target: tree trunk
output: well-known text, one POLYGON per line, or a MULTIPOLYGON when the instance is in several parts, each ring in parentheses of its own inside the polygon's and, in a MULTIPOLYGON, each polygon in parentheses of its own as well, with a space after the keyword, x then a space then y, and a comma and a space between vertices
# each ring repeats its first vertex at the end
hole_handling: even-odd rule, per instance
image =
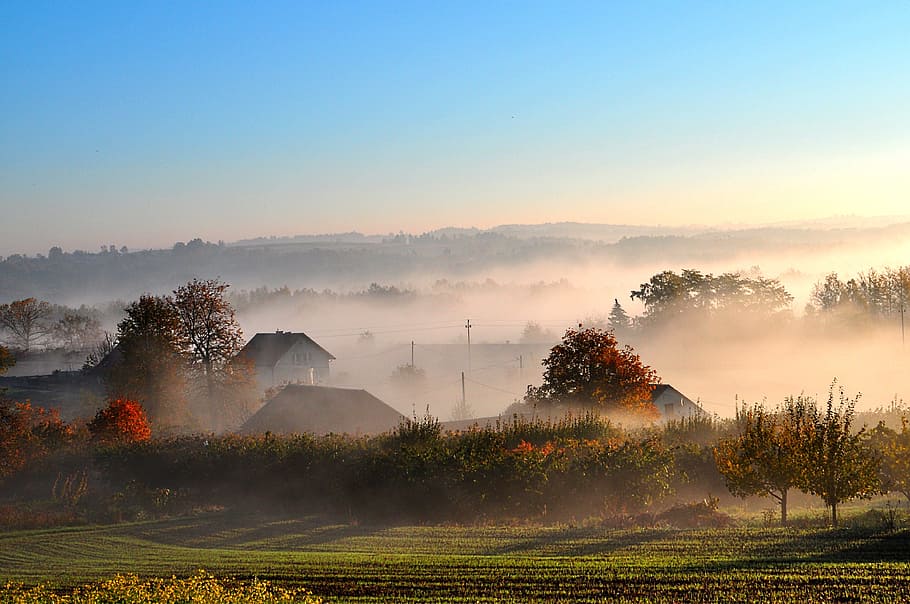
POLYGON ((837 508, 837 503, 834 501, 831 505, 832 525, 835 529, 838 525, 837 508))
POLYGON ((787 516, 787 500, 788 490, 784 488, 781 492, 780 504, 781 514, 781 525, 786 526, 788 521, 787 516))

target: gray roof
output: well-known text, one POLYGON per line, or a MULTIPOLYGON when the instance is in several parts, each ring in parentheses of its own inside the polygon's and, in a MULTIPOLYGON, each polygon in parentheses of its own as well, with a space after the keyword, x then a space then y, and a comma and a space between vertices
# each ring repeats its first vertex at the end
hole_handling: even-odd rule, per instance
POLYGON ((259 433, 270 432, 279 434, 302 433, 306 432, 318 434, 337 433, 359 434, 384 432, 394 429, 405 417, 378 398, 364 390, 305 385, 289 385, 284 388, 245 423, 240 431, 244 433, 259 433))
POLYGON ((306 342, 325 354, 330 361, 336 358, 304 333, 280 332, 272 333, 257 333, 244 347, 239 354, 252 361, 254 365, 272 367, 296 344, 301 341, 306 342))

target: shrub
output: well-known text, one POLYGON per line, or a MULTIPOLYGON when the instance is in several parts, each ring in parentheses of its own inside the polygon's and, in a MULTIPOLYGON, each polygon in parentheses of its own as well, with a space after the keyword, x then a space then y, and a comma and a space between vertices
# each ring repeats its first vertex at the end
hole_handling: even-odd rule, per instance
POLYGON ((107 443, 138 442, 150 440, 151 431, 148 419, 142 406, 138 402, 127 399, 117 399, 109 402, 108 406, 98 411, 95 417, 88 425, 89 431, 94 439, 107 443))

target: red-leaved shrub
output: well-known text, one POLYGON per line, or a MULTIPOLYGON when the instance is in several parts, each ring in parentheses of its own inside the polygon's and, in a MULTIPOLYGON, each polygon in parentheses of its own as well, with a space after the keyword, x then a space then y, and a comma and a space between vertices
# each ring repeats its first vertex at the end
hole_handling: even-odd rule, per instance
POLYGON ((92 437, 103 442, 136 442, 149 440, 151 436, 151 429, 145 412, 140 403, 127 399, 111 400, 108 406, 98 411, 95 418, 87 425, 92 437))

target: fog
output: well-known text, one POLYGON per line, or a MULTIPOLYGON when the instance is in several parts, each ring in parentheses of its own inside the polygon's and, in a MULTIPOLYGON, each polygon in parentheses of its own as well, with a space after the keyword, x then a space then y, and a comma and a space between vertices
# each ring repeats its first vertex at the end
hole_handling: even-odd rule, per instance
MULTIPOLYGON (((908 359, 899 323, 851 329, 810 327, 803 320, 803 311, 814 284, 833 271, 846 278, 872 267, 901 266, 909 256, 910 242, 887 240, 860 246, 842 245, 760 256, 747 253, 680 264, 668 259, 647 263, 598 262, 584 256, 570 263, 563 259, 497 267, 453 278, 446 275, 413 272, 393 285, 415 295, 392 301, 373 302, 344 300, 324 303, 269 305, 243 312, 239 317, 247 334, 278 329, 305 331, 338 358, 331 367, 334 383, 365 388, 408 416, 425 410, 447 420, 462 397, 462 371, 465 400, 476 417, 495 416, 524 394, 528 385, 540 385, 543 357, 568 327, 605 321, 615 298, 632 317, 643 313, 642 303, 630 299, 630 292, 658 271, 691 268, 715 274, 742 271, 779 279, 794 297, 788 321, 751 324, 743 317, 716 318, 704 325, 689 323, 654 332, 625 334, 620 340, 631 345, 661 377, 714 414, 732 417, 738 401, 779 403, 784 397, 804 393, 824 398, 834 378, 851 394, 862 393, 858 409, 872 409, 909 396, 903 369, 908 359), (415 365, 426 372, 425 382, 406 389, 391 378, 396 367, 411 362, 412 340, 415 365), (549 341, 522 342, 522 333, 528 322, 535 322, 555 336, 549 341), (465 324, 471 319, 470 353, 465 324)), ((350 283, 350 292, 366 284, 350 283)))
POLYGON ((903 370, 908 360, 899 322, 849 327, 806 322, 803 313, 814 284, 833 271, 845 279, 870 268, 900 267, 910 255, 908 224, 831 229, 804 227, 694 231, 622 237, 612 230, 610 243, 591 239, 598 229, 575 226, 586 237, 566 238, 564 224, 556 237, 546 237, 546 229, 510 227, 508 236, 491 230, 448 239, 322 240, 227 247, 201 243, 172 251, 78 256, 79 266, 92 270, 90 279, 71 279, 47 289, 33 272, 0 273, 4 284, 23 274, 16 296, 33 295, 69 305, 90 302, 106 309, 104 328, 113 329, 119 317, 115 309, 144 292, 166 293, 192 277, 221 278, 231 284, 239 323, 248 339, 258 332, 304 331, 337 358, 332 364, 330 384, 368 390, 407 416, 429 412, 447 421, 463 399, 474 417, 497 416, 541 380, 541 361, 566 329, 580 324, 603 325, 616 298, 631 317, 640 316, 645 308, 629 294, 657 272, 690 269, 716 274, 735 272, 778 279, 794 298, 789 314, 772 322, 737 315, 701 323, 689 320, 664 328, 618 334, 621 343, 631 345, 662 378, 712 413, 731 417, 738 401, 778 403, 786 396, 805 393, 823 398, 835 377, 852 395, 861 391, 860 410, 883 406, 895 399, 910 399, 903 370), (398 367, 413 362, 425 378, 410 382, 392 377, 398 367), (285 295, 253 296, 252 289, 286 287, 285 295), (544 334, 529 340, 522 335, 528 323, 536 323, 544 334), (466 321, 471 324, 469 348, 466 321))

